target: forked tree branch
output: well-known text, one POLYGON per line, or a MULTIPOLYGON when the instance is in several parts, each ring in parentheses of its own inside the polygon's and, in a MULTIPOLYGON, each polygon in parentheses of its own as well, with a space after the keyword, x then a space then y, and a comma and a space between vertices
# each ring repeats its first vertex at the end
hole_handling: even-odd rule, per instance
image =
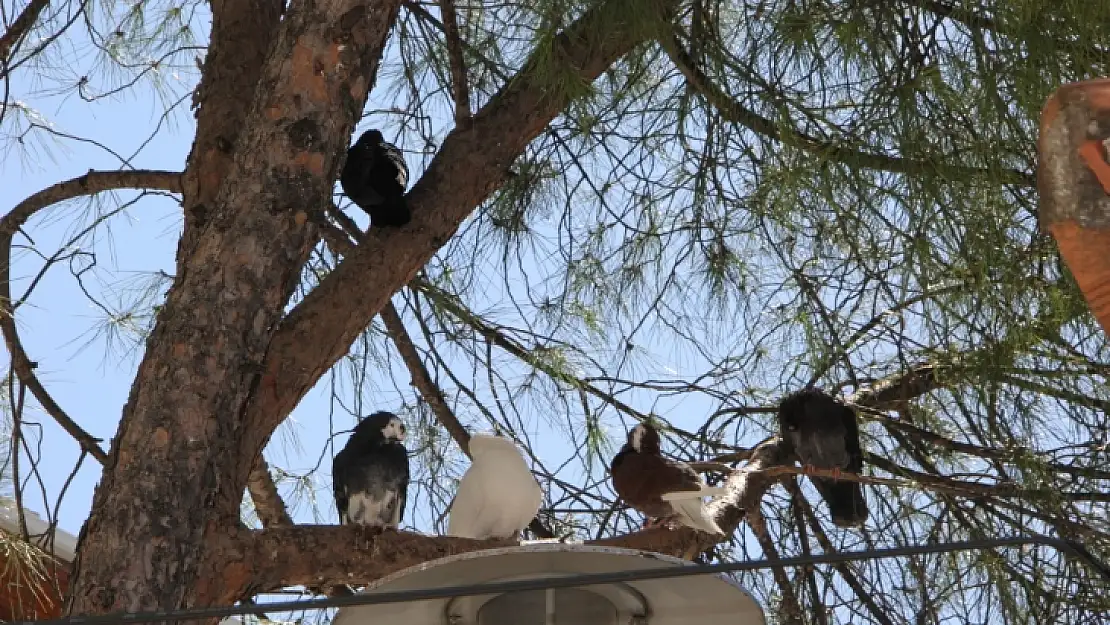
POLYGON ((395 292, 409 280, 456 231, 463 220, 502 183, 508 166, 551 120, 616 60, 654 35, 654 26, 645 26, 645 12, 661 15, 671 0, 611 0, 595 5, 553 40, 552 45, 533 55, 518 74, 473 117, 471 126, 453 131, 407 197, 413 211, 413 221, 405 227, 388 230, 372 229, 363 243, 298 304, 283 321, 268 350, 263 369, 263 379, 248 408, 247 421, 253 432, 240 456, 254 459, 271 433, 315 383, 343 355, 395 292), (567 87, 578 83, 580 92, 567 87))
POLYGON ((11 258, 13 237, 27 221, 39 211, 61 202, 106 191, 128 189, 159 190, 174 193, 181 193, 181 177, 179 172, 141 170, 137 171, 90 171, 85 175, 56 184, 26 198, 0 219, 0 329, 11 357, 13 369, 23 384, 30 390, 44 410, 69 434, 78 442, 82 449, 103 465, 108 456, 99 445, 100 441, 87 432, 68 415, 47 391, 34 372, 38 364, 31 360, 21 342, 15 321, 11 287, 11 258))
POLYGON ((334 148, 347 142, 377 73, 381 55, 398 12, 398 2, 387 0, 370 5, 352 0, 291 3, 270 41, 257 88, 246 87, 254 94, 225 179, 237 184, 220 184, 193 249, 179 247, 179 269, 147 343, 83 536, 67 608, 75 613, 104 613, 124 608, 214 604, 239 599, 251 585, 238 586, 212 575, 224 557, 208 545, 235 528, 244 490, 257 455, 273 431, 247 422, 248 407, 260 390, 265 357, 319 235, 307 212, 331 195, 341 156, 334 148), (146 571, 130 581, 127 593, 107 592, 134 562, 124 547, 137 541, 143 545, 146 571), (174 527, 131 522, 131 518, 152 509, 175 515, 174 527), (180 475, 197 475, 182 483, 180 475), (133 494, 140 483, 143 497, 133 494))

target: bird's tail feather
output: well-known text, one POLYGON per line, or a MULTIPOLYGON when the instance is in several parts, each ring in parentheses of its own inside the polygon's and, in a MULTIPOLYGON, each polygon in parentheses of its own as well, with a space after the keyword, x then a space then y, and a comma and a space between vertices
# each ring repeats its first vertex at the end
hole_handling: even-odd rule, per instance
POLYGON ((863 525, 867 518, 869 513, 861 483, 819 479, 814 479, 813 483, 828 506, 833 523, 840 527, 858 527, 863 525))
POLYGON ((665 501, 671 502, 692 499, 699 499, 706 496, 715 496, 727 494, 728 490, 722 487, 713 487, 703 485, 699 490, 679 491, 661 494, 661 498, 665 501))
POLYGON ((687 498, 673 501, 672 506, 683 525, 708 533, 718 535, 725 534, 710 516, 700 500, 687 498))

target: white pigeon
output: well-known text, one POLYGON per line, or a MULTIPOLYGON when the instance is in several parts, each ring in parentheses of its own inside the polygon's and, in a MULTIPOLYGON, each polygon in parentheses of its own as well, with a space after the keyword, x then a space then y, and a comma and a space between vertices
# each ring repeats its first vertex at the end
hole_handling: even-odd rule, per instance
POLYGON ((476 434, 471 437, 469 447, 472 463, 462 478, 450 509, 447 535, 475 539, 516 538, 519 532, 528 526, 537 513, 542 503, 542 491, 528 467, 520 450, 511 439, 487 434, 476 434))

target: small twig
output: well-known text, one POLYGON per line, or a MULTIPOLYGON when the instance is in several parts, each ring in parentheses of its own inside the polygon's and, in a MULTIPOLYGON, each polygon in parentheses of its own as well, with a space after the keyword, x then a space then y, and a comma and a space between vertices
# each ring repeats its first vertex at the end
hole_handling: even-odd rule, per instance
MULTIPOLYGON (((442 392, 432 379, 407 331, 399 314, 392 302, 388 302, 379 313, 390 337, 412 375, 412 382, 426 402, 431 408, 437 419, 450 434, 465 454, 469 457, 469 434, 450 408, 442 392)), ((544 525, 537 516, 528 526, 538 538, 556 538, 555 534, 544 525)))
MULTIPOLYGON (((838 563, 833 566, 847 584, 856 594, 875 620, 879 625, 895 625, 883 610, 876 602, 874 597, 866 591, 863 585, 852 571, 848 563, 838 563)), ((824 553, 831 554, 839 552, 821 526, 809 502, 803 497, 797 497, 798 504, 812 531, 814 536, 824 553)), ((792 493, 801 493, 795 482, 789 487, 792 493)))
POLYGON ((22 495, 23 489, 21 483, 19 461, 19 454, 20 440, 22 436, 22 416, 27 386, 21 383, 17 394, 15 390, 15 375, 10 371, 8 376, 9 390, 9 400, 12 404, 12 413, 11 454, 13 489, 20 536, 25 542, 30 540, 23 506, 22 495))
POLYGON ((471 118, 471 112, 469 102, 468 82, 462 42, 459 34, 457 16, 453 0, 439 0, 451 74, 451 84, 455 105, 455 123, 458 128, 468 128, 471 118))
MULTIPOLYGON (((771 566, 772 575, 780 589, 781 593, 780 610, 783 622, 789 625, 803 625, 802 612, 798 599, 783 566, 771 566)), ((767 559, 772 561, 781 559, 777 549, 765 525, 761 525, 757 528, 753 526, 753 531, 767 559)))
MULTIPOLYGON (((796 480, 787 480, 786 485, 787 489, 791 496, 791 508, 802 556, 808 557, 812 555, 802 507, 804 499, 796 480)), ((803 574, 811 597, 813 612, 819 625, 828 625, 828 616, 822 602, 816 579, 814 566, 803 567, 803 574)))

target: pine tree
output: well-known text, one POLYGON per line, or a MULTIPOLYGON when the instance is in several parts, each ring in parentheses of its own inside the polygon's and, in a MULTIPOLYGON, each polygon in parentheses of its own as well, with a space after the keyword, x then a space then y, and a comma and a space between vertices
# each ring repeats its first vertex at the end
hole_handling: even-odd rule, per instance
MULTIPOLYGON (((439 535, 470 430, 498 428, 528 448, 547 496, 530 536, 568 535, 718 562, 1037 533, 1081 541, 1102 559, 1110 558, 1107 343, 1050 239, 1038 231, 1035 177, 1038 115, 1048 95, 1065 82, 1110 75, 1110 16, 1098 2, 1031 0, 873 2, 816 0, 473 3, 437 2, 48 3, 32 0, 8 5, 0 42, 2 176, 18 180, 20 164, 93 142, 104 150, 76 163, 85 174, 5 202, 0 231, 0 328, 26 396, 104 468, 81 539, 69 609, 74 614, 222 605, 293 587, 332 593, 336 583, 364 584, 435 554, 488 547, 485 543, 432 536, 399 538, 351 526, 295 524, 294 519, 332 520, 326 474, 276 463, 293 435, 290 416, 310 391, 329 393, 334 416, 297 414, 306 427, 346 432, 358 415, 396 406, 412 421, 414 527, 439 535), (695 464, 715 483, 761 469, 778 399, 812 383, 840 396, 860 412, 870 517, 864 531, 835 528, 809 480, 781 467, 714 509, 729 538, 715 545, 678 530, 663 543, 612 495, 605 466, 633 424, 650 418, 663 425, 665 451, 695 464), (109 366, 135 366, 134 382, 111 443, 90 435, 75 407, 59 405, 42 370, 63 367, 61 356, 31 352, 25 321, 43 314, 37 275, 62 275, 67 266, 75 286, 66 310, 92 306, 104 314, 82 343, 105 348, 109 366), (350 139, 371 126, 406 153, 412 224, 370 232, 335 183, 350 139), (155 142, 176 132, 193 136, 185 161, 165 170, 140 169, 155 157, 96 128, 59 128, 50 115, 122 105, 122 95, 159 103, 161 118, 134 121, 155 142), (164 206, 169 195, 180 218, 172 262, 137 277, 111 265, 110 224, 164 206), (66 224, 60 242, 35 237, 52 222, 66 224)), ((764 571, 741 578, 779 623, 1095 622, 1110 606, 1096 570, 1078 559, 1041 547, 764 571)), ((334 445, 304 455, 330 460, 334 445)))

